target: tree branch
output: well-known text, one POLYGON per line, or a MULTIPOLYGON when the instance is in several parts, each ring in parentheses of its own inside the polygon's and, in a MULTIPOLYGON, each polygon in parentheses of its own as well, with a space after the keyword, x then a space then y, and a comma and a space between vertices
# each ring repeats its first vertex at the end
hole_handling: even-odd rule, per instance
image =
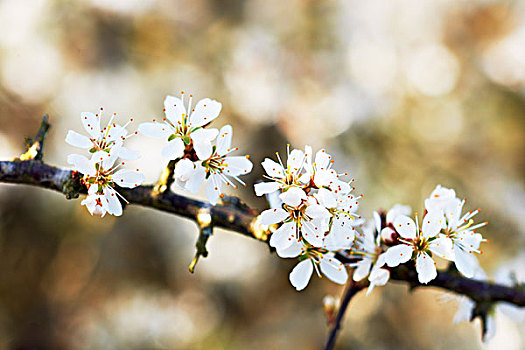
POLYGON ((332 350, 335 345, 342 323, 345 313, 351 300, 358 292, 367 287, 366 280, 363 282, 354 282, 352 278, 349 278, 338 310, 336 318, 333 325, 331 329, 324 349, 327 350, 332 350))
MULTIPOLYGON (((131 203, 171 213, 191 219, 199 225, 200 233, 195 257, 189 267, 192 272, 200 256, 207 256, 206 243, 214 227, 221 227, 252 238, 268 243, 268 236, 274 228, 260 225, 258 219, 258 211, 248 206, 236 197, 224 197, 222 205, 210 206, 209 203, 193 199, 173 193, 170 189, 171 179, 175 162, 170 163, 166 169, 166 175, 155 185, 142 185, 132 189, 117 187, 118 191, 131 203)), ((75 171, 64 169, 46 164, 42 161, 43 141, 50 126, 45 115, 43 119, 40 129, 35 139, 29 142, 27 152, 11 161, 0 161, 0 182, 31 185, 63 193, 67 199, 78 198, 79 194, 86 194, 87 190, 81 181, 82 175, 75 171)), ((407 283, 411 288, 422 287, 435 287, 470 297, 482 309, 488 309, 493 302, 506 302, 521 307, 525 307, 525 289, 521 286, 511 287, 465 278, 456 271, 439 271, 437 277, 426 285, 420 284, 414 266, 409 264, 390 269, 390 279, 407 283)), ((336 340, 344 314, 353 296, 367 285, 366 281, 355 283, 350 279, 346 288, 338 314, 325 348, 332 349, 336 340)), ((341 261, 345 262, 345 258, 340 256, 341 261)))
MULTIPOLYGON (((144 185, 131 189, 121 188, 117 189, 130 203, 171 213, 188 218, 196 222, 199 214, 203 208, 209 208, 213 226, 227 229, 246 236, 266 242, 268 232, 266 228, 258 224, 257 219, 258 211, 244 205, 240 207, 235 201, 227 201, 227 205, 218 205, 209 207, 208 203, 176 194, 169 190, 159 195, 155 194, 152 185, 144 185)), ((525 292, 519 288, 514 288, 483 281, 472 280, 450 271, 439 271, 437 278, 425 285, 419 284, 416 271, 411 266, 403 265, 396 268, 391 269, 391 279, 408 283, 411 287, 436 287, 467 296, 477 302, 507 302, 521 307, 525 306, 525 292)), ((32 185, 60 192, 70 198, 74 198, 86 193, 86 189, 80 184, 80 177, 77 172, 48 165, 39 161, 32 160, 20 161, 0 161, 0 182, 32 185)))

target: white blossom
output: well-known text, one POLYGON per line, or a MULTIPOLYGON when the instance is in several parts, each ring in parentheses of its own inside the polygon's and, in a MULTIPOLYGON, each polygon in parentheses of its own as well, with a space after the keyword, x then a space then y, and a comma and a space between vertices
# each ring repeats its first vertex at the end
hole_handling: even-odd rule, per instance
POLYGON ((257 196, 260 196, 274 192, 278 190, 286 190, 293 186, 301 187, 304 185, 299 181, 305 160, 305 156, 303 150, 294 149, 290 152, 288 145, 287 156, 287 162, 285 167, 278 153, 276 153, 279 163, 276 162, 269 158, 265 158, 261 164, 263 167, 267 175, 265 177, 272 181, 258 183, 254 185, 254 188, 257 196))
POLYGON ((144 175, 137 170, 133 170, 119 169, 123 163, 116 163, 120 153, 118 145, 113 147, 111 152, 101 151, 97 151, 89 159, 82 155, 74 154, 68 156, 68 163, 73 165, 74 170, 78 171, 83 174, 83 182, 88 189, 88 196, 80 203, 86 206, 89 211, 92 215, 104 216, 106 212, 113 215, 118 216, 122 215, 122 206, 120 202, 119 197, 127 202, 115 189, 115 184, 120 187, 133 188, 141 184, 144 180, 144 175))
POLYGON ((400 236, 400 244, 388 248, 385 254, 385 261, 388 266, 393 267, 406 262, 414 257, 416 264, 416 269, 420 283, 426 284, 437 276, 437 272, 434 261, 431 256, 431 252, 445 259, 453 260, 452 247, 451 241, 438 235, 445 223, 445 219, 442 212, 437 212, 429 212, 423 217, 423 221, 421 231, 418 225, 409 217, 402 215, 396 217, 393 224, 397 232, 400 236))
POLYGON ((247 185, 238 177, 247 174, 252 170, 253 165, 248 156, 231 156, 230 153, 239 149, 237 148, 231 148, 232 132, 232 128, 229 124, 221 128, 216 144, 208 158, 203 158, 195 162, 194 170, 188 171, 186 180, 183 186, 186 189, 194 193, 198 190, 202 182, 206 180, 206 194, 208 199, 211 204, 215 205, 220 197, 222 197, 222 186, 225 184, 237 188, 233 180, 245 186, 247 185))
POLYGON ((457 269, 465 276, 469 278, 473 277, 474 273, 479 265, 474 253, 480 253, 479 249, 481 242, 487 241, 475 230, 488 224, 486 222, 475 225, 472 219, 480 210, 470 211, 462 216, 462 209, 465 203, 465 199, 461 200, 456 197, 455 191, 438 185, 429 198, 425 200, 425 206, 428 211, 444 211, 446 219, 446 225, 443 231, 445 237, 450 240, 453 246, 454 260, 457 269))
POLYGON ((184 92, 182 92, 180 99, 173 96, 167 96, 164 102, 164 109, 166 117, 161 122, 155 121, 140 124, 138 130, 141 134, 151 137, 158 138, 166 138, 168 144, 162 149, 162 154, 165 158, 173 160, 183 157, 186 147, 192 146, 196 154, 199 159, 206 159, 210 157, 212 153, 212 147, 211 143, 218 134, 218 129, 202 129, 209 123, 219 116, 222 106, 220 102, 206 98, 199 101, 193 109, 192 106, 192 95, 190 95, 187 107, 184 104, 184 92))
POLYGON ((72 146, 88 150, 91 154, 101 150, 109 153, 114 147, 119 149, 118 157, 127 160, 131 160, 138 159, 141 154, 137 151, 131 150, 122 146, 124 140, 129 137, 135 135, 136 133, 129 134, 126 127, 134 119, 130 119, 126 125, 122 126, 114 123, 113 120, 117 113, 113 114, 105 127, 101 128, 101 114, 96 114, 84 111, 81 115, 81 122, 88 136, 83 135, 72 130, 68 131, 65 141, 72 146))
POLYGON ((321 273, 329 279, 334 282, 341 285, 345 284, 348 278, 348 274, 344 265, 337 259, 335 257, 333 253, 322 254, 318 253, 307 253, 299 263, 294 267, 289 276, 290 281, 297 291, 302 291, 308 284, 314 271, 314 269, 320 278, 321 273))

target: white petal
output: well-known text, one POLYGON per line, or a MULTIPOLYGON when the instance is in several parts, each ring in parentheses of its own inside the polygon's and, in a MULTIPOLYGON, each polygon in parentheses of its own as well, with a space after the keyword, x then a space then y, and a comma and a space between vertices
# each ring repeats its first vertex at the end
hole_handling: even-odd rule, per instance
POLYGON ((125 147, 120 147, 118 155, 121 158, 125 160, 135 160, 140 158, 140 152, 138 151, 132 150, 125 147))
POLYGON ((226 175, 236 176, 248 174, 253 169, 253 163, 245 156, 230 156, 225 158, 225 167, 223 171, 226 175))
POLYGON ((330 187, 334 192, 334 193, 341 194, 345 194, 350 193, 352 189, 348 183, 338 180, 334 174, 333 182, 329 185, 330 187))
POLYGON ((172 124, 176 126, 182 122, 183 117, 186 113, 186 110, 183 104, 182 100, 176 97, 168 95, 165 99, 164 102, 165 113, 167 118, 172 124))
POLYGON ((122 206, 117 195, 115 190, 114 189, 107 186, 105 187, 104 188, 104 197, 107 199, 108 203, 108 213, 112 214, 113 215, 118 216, 122 215, 122 206))
POLYGON ((296 172, 301 168, 304 163, 304 152, 301 150, 295 149, 290 152, 290 153, 287 160, 287 167, 295 172, 296 172))
POLYGON ((416 270, 418 274, 418 279, 420 283, 426 284, 437 277, 437 271, 434 260, 425 253, 419 253, 416 259, 416 270))
POLYGON ((84 112, 82 113, 81 114, 81 120, 83 125, 85 129, 91 137, 97 139, 101 136, 100 123, 99 116, 98 118, 95 114, 88 112, 84 112))
MULTIPOLYGON (((313 204, 311 205, 310 205, 306 208, 305 213, 308 217, 318 219, 324 218, 328 218, 332 217, 332 215, 326 208, 321 205, 317 204, 313 204)), ((305 192, 301 190, 303 193, 305 192)))
POLYGON ((278 223, 283 221, 291 215, 285 210, 280 208, 278 209, 268 209, 264 211, 260 214, 260 221, 262 225, 270 225, 278 223))
POLYGON ((327 208, 335 208, 337 205, 335 194, 331 191, 325 188, 320 188, 315 196, 318 200, 320 204, 327 208))
POLYGON ((303 290, 308 284, 310 280, 311 276, 313 272, 313 263, 309 258, 298 263, 291 272, 289 276, 289 279, 292 285, 299 291, 303 290))
POLYGON ((206 173, 204 167, 201 166, 203 165, 197 164, 194 171, 192 175, 187 181, 185 187, 185 189, 193 193, 196 193, 205 179, 206 173))
POLYGON ((122 140, 123 136, 124 138, 128 135, 128 131, 123 127, 119 125, 115 124, 113 125, 115 126, 110 127, 110 129, 107 136, 108 139, 113 141, 118 140, 122 140))
POLYGON ((268 158, 265 158, 263 162, 261 164, 265 170, 268 175, 269 176, 273 178, 282 178, 284 177, 284 173, 283 169, 280 164, 268 158))
POLYGON ((456 240, 460 240, 459 241, 463 247, 464 247, 468 250, 472 250, 473 251, 478 250, 483 239, 482 235, 478 233, 474 233, 471 231, 463 231, 456 240))
POLYGON ((470 322, 472 316, 472 312, 475 306, 475 304, 472 300, 467 297, 463 296, 464 297, 461 297, 458 309, 455 315, 454 316, 454 324, 456 325, 463 322, 470 322))
POLYGON ((288 247, 283 247, 283 245, 280 245, 276 246, 276 251, 278 256, 282 258, 294 258, 299 256, 303 254, 305 250, 303 244, 294 239, 293 239, 288 247))
POLYGON ((317 169, 327 169, 330 163, 331 157, 328 153, 326 153, 324 149, 317 151, 315 158, 315 162, 317 169))
POLYGON ((222 192, 222 181, 219 175, 213 174, 209 177, 206 187, 206 193, 208 201, 213 205, 216 205, 219 198, 222 192))
POLYGON ((348 274, 346 269, 344 265, 338 260, 337 260, 333 254, 327 253, 329 254, 324 254, 320 260, 320 269, 322 273, 332 281, 339 284, 345 284, 348 278, 348 274))
POLYGON ((154 138, 166 138, 175 132, 167 124, 161 123, 151 122, 147 122, 139 125, 138 132, 146 136, 154 138))
POLYGON ((444 237, 439 237, 430 243, 429 248, 432 252, 441 258, 453 261, 454 259, 453 244, 450 238, 444 237))
POLYGON ((472 254, 460 248, 455 244, 453 249, 454 253, 454 259, 455 265, 459 272, 465 276, 465 277, 470 278, 474 277, 474 275, 479 264, 475 256, 472 254))
POLYGON ((206 98, 199 101, 195 107, 194 111, 191 113, 190 120, 191 127, 199 127, 207 124, 219 116, 220 112, 222 108, 222 104, 217 101, 206 98))
POLYGON ((276 231, 272 233, 269 243, 271 247, 279 247, 283 249, 289 247, 293 241, 297 241, 296 236, 296 227, 294 223, 285 223, 279 227, 276 231))
POLYGON ((163 149, 161 153, 165 158, 172 160, 182 157, 184 153, 184 149, 185 147, 184 143, 181 139, 177 137, 168 143, 163 149))
POLYGON ((415 239, 417 230, 415 222, 410 218, 404 215, 400 215, 395 218, 395 219, 393 224, 396 231, 404 238, 411 239, 415 239))
POLYGON ((364 258, 363 260, 359 261, 353 275, 353 280, 356 281, 360 281, 366 277, 369 273, 372 265, 372 260, 368 258, 364 258))
POLYGON ((67 161, 69 164, 73 165, 74 169, 75 170, 85 175, 89 175, 92 176, 96 174, 96 170, 93 163, 88 159, 84 156, 76 154, 72 154, 68 156, 67 161))
POLYGON ((306 193, 301 189, 296 187, 292 187, 287 190, 287 191, 282 193, 279 197, 284 203, 289 205, 293 207, 296 207, 302 203, 302 200, 306 199, 306 193))
POLYGON ((350 225, 349 221, 339 216, 334 218, 332 222, 331 227, 329 234, 325 236, 324 241, 324 247, 329 250, 350 249, 355 237, 355 229, 350 225))
POLYGON ((225 125, 220 129, 219 136, 217 140, 217 146, 216 150, 217 154, 222 156, 229 152, 231 147, 232 133, 232 127, 229 125, 225 125))
POLYGON ((262 182, 254 185, 255 192, 257 196, 262 196, 262 195, 271 193, 275 192, 280 188, 280 184, 276 182, 262 182))
POLYGON ((322 247, 323 245, 324 233, 321 228, 321 222, 314 220, 310 221, 303 221, 301 231, 303 238, 314 247, 322 247))
POLYGON ((144 175, 140 172, 129 170, 120 170, 113 174, 112 178, 115 183, 116 184, 121 187, 133 188, 141 184, 145 179, 144 175))
POLYGON ((117 144, 110 149, 109 153, 104 151, 98 151, 94 153, 92 157, 92 161, 98 161, 96 162, 102 161, 102 168, 107 170, 112 168, 119 157, 120 149, 121 149, 120 144, 117 144))
POLYGON ((389 267, 394 267, 406 262, 411 259, 413 248, 410 246, 404 244, 400 244, 395 246, 388 248, 385 253, 385 261, 389 267))
POLYGON ((212 146, 210 142, 208 141, 201 141, 197 142, 194 142, 193 147, 197 155, 197 157, 201 160, 205 160, 209 158, 212 154, 212 146))
POLYGON ((70 130, 69 130, 65 140, 67 143, 75 147, 86 149, 93 147, 93 144, 89 138, 74 131, 70 130))
POLYGON ((177 162, 177 163, 174 170, 174 176, 182 181, 187 181, 193 174, 195 170, 195 166, 193 162, 190 160, 186 158, 185 158, 177 162))
POLYGON ((274 209, 277 208, 281 208, 283 203, 282 202, 279 197, 280 191, 277 190, 266 194, 266 199, 270 208, 274 209))
POLYGON ((442 211, 438 211, 434 210, 435 211, 430 211, 423 217, 422 221, 422 231, 421 233, 423 237, 428 238, 436 236, 441 230, 441 229, 445 227, 445 218, 442 211))
POLYGON ((381 232, 381 217, 378 212, 374 211, 373 214, 373 216, 375 228, 378 233, 381 232))
POLYGON ((388 281, 390 276, 390 272, 388 270, 384 269, 373 269, 369 277, 370 285, 367 291, 366 296, 370 295, 373 290, 376 286, 384 286, 388 281))
POLYGON ((369 281, 374 284, 379 286, 383 286, 388 282, 390 275, 389 271, 385 269, 381 268, 377 268, 379 269, 373 269, 369 277, 369 281))
POLYGON ((386 223, 393 223, 393 222, 397 216, 402 215, 403 215, 407 216, 411 214, 411 207, 407 205, 396 204, 387 212, 386 217, 386 223))
POLYGON ((196 130, 191 133, 191 138, 195 141, 206 141, 210 142, 214 140, 217 136, 219 134, 219 130, 214 128, 209 129, 205 129, 201 128, 201 129, 196 130))
POLYGON ((435 210, 444 210, 447 204, 450 200, 454 200, 456 198, 456 194, 454 190, 443 187, 438 184, 431 194, 430 197, 425 200, 425 207, 428 211, 435 210))

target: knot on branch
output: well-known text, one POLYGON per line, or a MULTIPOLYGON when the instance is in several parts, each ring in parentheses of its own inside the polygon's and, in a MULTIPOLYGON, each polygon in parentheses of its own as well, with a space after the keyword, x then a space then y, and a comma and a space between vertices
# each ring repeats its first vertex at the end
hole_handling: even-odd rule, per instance
POLYGON ((87 191, 86 187, 82 182, 83 175, 76 171, 72 171, 69 179, 63 183, 62 191, 65 195, 67 200, 74 199, 78 198, 81 193, 86 193, 87 191))
POLYGON ((196 243, 196 253, 194 258, 190 264, 189 269, 190 273, 194 273, 196 265, 201 256, 205 258, 208 256, 208 252, 206 248, 206 245, 209 238, 213 233, 213 222, 211 212, 209 207, 204 207, 198 211, 196 216, 196 220, 199 226, 199 234, 198 239, 196 243))

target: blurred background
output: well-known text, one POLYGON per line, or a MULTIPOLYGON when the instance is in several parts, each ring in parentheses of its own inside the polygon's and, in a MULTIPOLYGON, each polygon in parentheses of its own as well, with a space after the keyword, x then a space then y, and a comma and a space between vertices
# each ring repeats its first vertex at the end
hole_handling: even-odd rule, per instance
MULTIPOLYGON (((253 195, 252 186, 262 175, 261 160, 285 149, 287 141, 296 147, 323 147, 336 158, 336 168, 354 178, 357 193, 364 193, 360 214, 370 218, 373 211, 402 202, 421 212, 424 200, 438 183, 456 189, 458 195, 468 197, 467 209, 483 208, 476 221, 490 221, 483 233, 491 242, 483 245, 482 265, 490 276, 522 252, 525 238, 525 1, 357 0, 201 0, 185 1, 153 0, 1 0, 0 5, 0 159, 11 159, 24 151, 24 137, 35 135, 42 114, 49 113, 52 125, 45 151, 46 162, 67 168, 66 155, 79 151, 63 142, 68 129, 82 132, 79 113, 103 108, 108 117, 115 111, 123 123, 131 117, 140 122, 163 116, 162 104, 166 94, 193 93, 196 98, 212 97, 223 102, 223 111, 214 126, 234 125, 234 144, 253 158, 255 169, 246 179, 249 187, 234 192, 252 206, 264 209, 267 203, 253 195)), ((193 276, 188 271, 198 231, 192 222, 156 211, 132 206, 120 217, 91 217, 79 200, 65 201, 63 195, 40 189, 0 184, 0 349, 319 349, 328 333, 321 300, 326 295, 340 296, 342 287, 314 277, 306 290, 298 294, 288 282, 288 273, 296 262, 271 255, 265 245, 219 229, 209 241, 209 257, 200 261, 193 276)), ((489 344, 481 344, 479 323, 454 326, 452 322, 457 306, 454 298, 431 288, 409 292, 405 285, 392 283, 365 297, 364 293, 354 299, 338 344, 338 349, 524 349, 524 328, 502 314, 496 315, 498 334, 489 344)), ((159 155, 163 142, 134 136, 128 146, 142 151, 143 157, 135 163, 153 183, 167 162, 159 155)))

